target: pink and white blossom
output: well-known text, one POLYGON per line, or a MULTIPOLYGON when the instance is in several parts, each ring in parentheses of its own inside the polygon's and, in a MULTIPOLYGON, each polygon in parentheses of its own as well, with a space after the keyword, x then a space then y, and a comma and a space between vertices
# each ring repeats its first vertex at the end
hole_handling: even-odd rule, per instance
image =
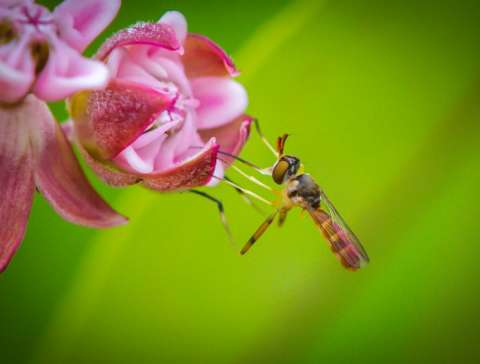
POLYGON ((168 11, 157 23, 140 23, 118 33, 105 42, 98 52, 96 58, 104 62, 113 78, 105 90, 78 93, 70 101, 70 112, 73 120, 75 137, 87 160, 95 171, 109 184, 120 186, 141 182, 147 187, 162 191, 184 190, 214 182, 211 175, 221 178, 230 160, 218 154, 219 150, 227 153, 238 154, 248 138, 251 119, 245 112, 247 104, 247 94, 242 85, 232 79, 238 72, 229 56, 216 44, 204 36, 187 32, 187 22, 181 13, 168 11))
POLYGON ((92 40, 109 24, 116 14, 120 5, 120 0, 66 0, 52 12, 30 0, 0 0, 0 222, 0 272, 5 269, 23 239, 36 188, 63 218, 74 223, 92 227, 108 227, 124 223, 126 219, 110 208, 93 189, 86 178, 62 130, 51 114, 45 101, 59 100, 83 89, 97 89, 105 87, 109 79, 108 69, 100 62, 82 57, 81 53, 92 40))
POLYGON ((108 81, 108 71, 102 63, 80 56, 86 47, 112 20, 119 8, 119 0, 104 1, 94 0, 66 0, 52 12, 30 0, 7 1, 3 0, 0 3, 0 91, 0 101, 8 103, 18 102, 29 93, 33 93, 42 100, 51 101, 64 98, 81 89, 92 89, 104 87, 108 81))

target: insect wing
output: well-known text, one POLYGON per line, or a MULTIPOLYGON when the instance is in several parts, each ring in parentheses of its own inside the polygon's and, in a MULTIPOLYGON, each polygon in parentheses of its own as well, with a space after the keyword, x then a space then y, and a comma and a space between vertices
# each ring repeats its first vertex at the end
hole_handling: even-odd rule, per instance
POLYGON ((369 261, 368 255, 365 249, 357 237, 350 228, 332 203, 324 192, 322 190, 321 195, 321 199, 324 204, 327 208, 331 215, 333 222, 338 226, 339 226, 342 232, 341 235, 345 235, 349 242, 354 245, 360 256, 362 265, 366 265, 369 261))
POLYGON ((328 212, 321 208, 308 210, 311 216, 324 235, 326 239, 330 242, 332 251, 337 255, 341 262, 347 269, 356 270, 366 265, 369 261, 368 255, 358 239, 345 222, 334 206, 330 201, 326 195, 322 192, 322 200, 328 212))

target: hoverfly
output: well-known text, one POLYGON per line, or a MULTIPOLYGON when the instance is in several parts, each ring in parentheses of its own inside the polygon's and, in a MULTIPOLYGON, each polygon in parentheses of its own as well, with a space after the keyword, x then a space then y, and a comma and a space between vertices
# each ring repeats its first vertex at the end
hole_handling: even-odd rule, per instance
MULTIPOLYGON (((272 202, 267 200, 253 192, 240 186, 227 177, 220 179, 233 187, 245 197, 247 202, 252 203, 246 195, 251 196, 274 207, 275 211, 260 225, 241 250, 241 255, 245 255, 278 216, 278 225, 282 226, 290 210, 297 207, 307 211, 330 245, 332 252, 337 256, 344 267, 353 271, 365 266, 369 261, 369 257, 359 240, 345 222, 325 193, 310 175, 304 172, 304 168, 299 158, 283 153, 288 134, 278 137, 276 148, 271 145, 261 132, 258 120, 254 120, 256 129, 260 137, 267 147, 274 153, 276 160, 272 167, 262 169, 254 164, 239 157, 220 151, 219 153, 251 167, 261 174, 270 176, 274 183, 282 187, 280 190, 274 190, 254 177, 247 174, 240 169, 233 165, 231 167, 248 179, 260 186, 273 192, 277 195, 277 200, 272 202)), ((224 225, 230 236, 229 229, 224 216, 222 203, 215 199, 218 204, 224 225)), ((212 200, 211 196, 206 196, 212 200)))

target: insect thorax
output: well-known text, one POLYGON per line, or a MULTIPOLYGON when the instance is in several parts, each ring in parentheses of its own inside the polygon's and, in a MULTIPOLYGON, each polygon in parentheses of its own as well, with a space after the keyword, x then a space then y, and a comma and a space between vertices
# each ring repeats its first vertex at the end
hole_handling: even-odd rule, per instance
POLYGON ((293 204, 300 206, 304 208, 310 208, 317 209, 320 205, 320 191, 319 187, 315 182, 311 176, 307 174, 303 174, 293 177, 288 181, 287 188, 287 194, 293 204))

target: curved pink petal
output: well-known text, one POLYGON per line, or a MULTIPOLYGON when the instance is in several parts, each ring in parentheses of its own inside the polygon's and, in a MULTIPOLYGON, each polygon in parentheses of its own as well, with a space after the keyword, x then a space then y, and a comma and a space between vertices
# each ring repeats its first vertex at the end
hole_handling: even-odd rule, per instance
POLYGON ((167 79, 175 84, 178 88, 181 93, 185 96, 191 96, 192 93, 190 85, 190 80, 186 77, 185 72, 183 65, 180 60, 181 57, 166 57, 167 52, 160 50, 156 50, 158 51, 153 53, 149 60, 153 63, 155 63, 163 69, 166 73, 165 79, 167 79))
POLYGON ((122 151, 114 160, 115 163, 125 170, 135 173, 150 173, 154 171, 155 167, 155 160, 162 145, 167 136, 167 132, 177 126, 181 121, 171 121, 143 134, 138 138, 129 146, 122 151))
POLYGON ((58 27, 60 37, 79 52, 83 52, 86 47, 109 25, 116 15, 120 6, 120 0, 66 0, 56 8, 53 13, 54 18, 58 27))
POLYGON ((101 162, 96 160, 78 143, 78 148, 82 156, 98 177, 107 184, 114 187, 123 187, 128 186, 139 183, 141 180, 140 178, 130 173, 121 171, 117 168, 107 162, 101 162))
POLYGON ((78 140, 93 157, 102 160, 111 160, 140 136, 147 127, 151 125, 159 114, 169 107, 171 101, 168 96, 145 86, 121 80, 116 80, 111 82, 105 90, 79 93, 70 99, 70 113, 75 122, 75 130, 78 140))
POLYGON ((187 22, 184 16, 180 12, 176 11, 168 11, 163 15, 159 21, 159 23, 167 24, 171 26, 175 31, 177 38, 182 45, 186 39, 187 33, 187 22))
POLYGON ((185 52, 182 58, 188 78, 194 78, 212 76, 237 76, 239 73, 230 57, 226 54, 224 50, 215 43, 206 37, 201 35, 189 33, 184 44, 185 52))
POLYGON ((0 223, 0 272, 5 269, 23 239, 35 189, 33 179, 33 164, 32 153, 29 142, 28 127, 28 119, 32 116, 28 107, 23 105, 9 108, 0 108, 0 223))
POLYGON ((201 151, 185 162, 169 170, 158 173, 142 175, 143 179, 143 184, 147 187, 164 192, 187 190, 196 187, 203 186, 209 182, 215 169, 217 158, 217 154, 219 147, 214 138, 212 138, 201 151))
POLYGON ((222 180, 224 178, 225 172, 225 166, 223 162, 218 157, 212 177, 209 181, 205 186, 208 187, 214 187, 218 185, 222 180))
POLYGON ((201 130, 198 132, 204 141, 208 141, 213 137, 215 137, 220 147, 218 159, 224 163, 227 166, 233 162, 232 158, 224 155, 220 152, 224 152, 235 155, 238 155, 249 137, 251 124, 253 120, 249 115, 243 115, 232 121, 232 122, 218 128, 201 130))
POLYGON ((144 157, 142 158, 136 150, 130 146, 126 148, 122 152, 115 160, 116 163, 125 168, 127 168, 136 172, 144 173, 148 173, 152 172, 154 168, 153 164, 155 160, 145 160, 148 158, 144 157))
POLYGON ((34 71, 35 65, 30 54, 29 46, 30 36, 25 33, 19 40, 15 40, 7 44, 0 47, 0 101, 8 103, 13 103, 18 101, 26 95, 30 89, 34 81, 35 77, 34 71))
POLYGON ((91 227, 110 227, 126 223, 126 219, 117 213, 100 197, 87 180, 73 152, 60 127, 53 118, 46 104, 32 97, 28 100, 34 112, 36 129, 32 129, 32 142, 35 160, 35 181, 38 188, 43 195, 63 218, 74 223, 91 227))
POLYGON ((45 67, 38 77, 33 89, 34 94, 40 98, 47 101, 52 101, 64 98, 69 96, 76 92, 83 90, 101 89, 105 87, 109 79, 109 72, 106 66, 100 62, 88 59, 83 57, 62 42, 57 41, 55 49, 51 51, 48 61, 45 67))
MULTIPOLYGON (((145 86, 154 88, 158 83, 158 76, 161 76, 153 73, 143 65, 140 59, 144 62, 147 60, 146 54, 144 57, 134 57, 135 50, 141 49, 142 50, 147 51, 149 47, 132 47, 131 49, 119 48, 115 49, 111 54, 108 61, 109 67, 112 73, 115 78, 140 84, 145 86), (114 62, 114 68, 110 66, 114 62), (115 65, 115 61, 119 63, 115 65)), ((157 72, 161 72, 157 64, 157 72)))
POLYGON ((198 120, 197 127, 200 129, 215 128, 221 126, 242 115, 247 106, 248 102, 247 93, 242 85, 228 78, 222 77, 202 77, 192 81, 192 88, 194 97, 198 100, 200 105, 197 109, 198 120))
POLYGON ((149 45, 173 51, 180 51, 182 46, 177 37, 174 29, 169 24, 155 23, 140 23, 121 31, 108 39, 99 50, 96 57, 101 60, 105 59, 115 48, 131 45, 149 45))
POLYGON ((27 72, 23 72, 10 67, 4 63, 0 62, 0 89, 2 90, 0 94, 0 101, 7 103, 13 103, 19 100, 26 95, 30 88, 34 78, 33 73, 27 72))
POLYGON ((183 163, 194 155, 199 153, 199 149, 197 148, 190 152, 189 149, 192 145, 197 147, 201 147, 205 145, 197 135, 192 113, 187 113, 187 114, 180 129, 168 137, 162 145, 155 159, 155 171, 162 171, 169 170, 175 166, 183 163))

